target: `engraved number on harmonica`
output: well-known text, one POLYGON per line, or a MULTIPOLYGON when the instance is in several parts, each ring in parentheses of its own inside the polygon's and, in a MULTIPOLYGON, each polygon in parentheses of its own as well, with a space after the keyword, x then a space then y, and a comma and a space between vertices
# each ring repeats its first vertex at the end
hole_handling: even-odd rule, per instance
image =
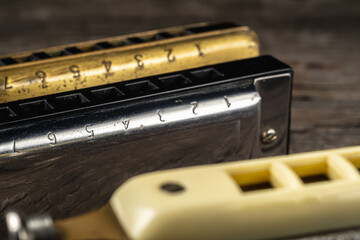
POLYGON ((102 64, 104 65, 106 71, 105 76, 106 78, 111 75, 113 75, 113 73, 111 73, 111 71, 112 61, 104 60, 103 62, 102 60, 102 64))
POLYGON ((131 119, 122 121, 123 125, 124 125, 124 129, 127 130, 129 126, 130 120, 131 119))
POLYGON ((193 107, 192 106, 192 111, 194 115, 197 115, 198 113, 196 110, 198 106, 198 102, 196 101, 194 101, 190 103, 193 107))
POLYGON ((144 66, 144 64, 142 60, 143 56, 141 54, 138 54, 134 55, 134 58, 137 62, 137 64, 139 68, 143 68, 144 66))
POLYGON ((172 54, 173 49, 172 48, 168 48, 163 51, 167 52, 167 58, 168 62, 174 62, 176 59, 177 58, 173 55, 172 54))
POLYGON ((12 149, 13 153, 18 153, 18 151, 16 149, 16 144, 14 139, 13 142, 12 149))
POLYGON ((13 87, 8 85, 8 78, 6 75, 4 85, 5 90, 13 88, 13 87))
POLYGON ((49 141, 50 139, 50 145, 52 146, 56 144, 57 143, 57 139, 55 133, 51 132, 48 132, 47 137, 49 141))
POLYGON ((162 115, 163 113, 163 112, 161 109, 157 111, 157 116, 158 114, 159 119, 161 122, 165 122, 165 120, 164 120, 162 115))
POLYGON ((73 78, 77 79, 77 80, 81 77, 80 73, 80 69, 79 66, 75 65, 73 65, 69 67, 69 69, 73 74, 73 78))
POLYGON ((228 108, 232 105, 231 104, 228 98, 226 97, 228 96, 224 96, 224 99, 226 104, 228 108))
POLYGON ((45 72, 40 70, 41 71, 38 71, 35 73, 36 77, 40 79, 41 81, 41 87, 43 88, 47 88, 48 86, 46 80, 46 74, 45 72))
POLYGON ((202 50, 200 46, 200 44, 195 44, 196 49, 197 47, 198 53, 199 58, 200 57, 204 56, 204 52, 202 50))
POLYGON ((88 137, 94 137, 94 130, 88 129, 93 126, 91 124, 87 124, 86 126, 85 124, 85 131, 90 134, 88 137))

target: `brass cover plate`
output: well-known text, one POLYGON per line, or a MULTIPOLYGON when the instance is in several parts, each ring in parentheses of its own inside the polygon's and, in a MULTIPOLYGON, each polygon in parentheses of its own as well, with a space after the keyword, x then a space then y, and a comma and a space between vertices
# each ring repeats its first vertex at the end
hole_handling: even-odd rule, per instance
POLYGON ((240 27, 231 23, 220 23, 214 24, 204 23, 199 24, 153 31, 100 40, 45 49, 13 55, 0 56, 0 103, 15 101, 91 87, 159 74, 246 58, 259 56, 259 44, 256 34, 247 27, 240 27))

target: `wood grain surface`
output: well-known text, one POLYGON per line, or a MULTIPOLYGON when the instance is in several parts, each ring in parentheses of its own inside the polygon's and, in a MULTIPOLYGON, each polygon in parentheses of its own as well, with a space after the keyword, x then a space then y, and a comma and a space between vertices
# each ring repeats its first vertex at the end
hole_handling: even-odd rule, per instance
MULTIPOLYGON (((355 145, 360 145, 360 29, 360 2, 355 0, 317 0, 313 1, 291 0, 284 1, 254 0, 239 1, 235 0, 148 0, 130 1, 108 0, 97 1, 91 0, 63 0, 57 1, 35 0, 31 1, 21 0, 1 1, 0 14, 0 54, 36 49, 56 45, 119 35, 160 28, 206 21, 233 20, 253 28, 258 34, 263 54, 271 54, 292 66, 295 72, 293 95, 290 152, 293 153, 355 145)), ((302 239, 360 239, 360 230, 350 230, 343 232, 305 238, 302 239)))

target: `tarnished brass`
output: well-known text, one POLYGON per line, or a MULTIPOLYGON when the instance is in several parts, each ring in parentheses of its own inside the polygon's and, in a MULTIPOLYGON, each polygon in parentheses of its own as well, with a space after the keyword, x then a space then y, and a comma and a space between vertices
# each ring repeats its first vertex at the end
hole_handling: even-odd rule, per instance
POLYGON ((147 32, 140 34, 130 35, 77 44, 38 50, 37 53, 44 53, 50 57, 34 61, 29 61, 29 55, 34 54, 30 52, 8 56, 0 56, 0 60, 10 58, 15 59, 17 63, 0 67, 0 103, 9 102, 96 86, 180 70, 246 58, 254 57, 259 55, 259 44, 255 33, 247 27, 232 27, 221 30, 215 30, 186 35, 184 31, 190 27, 206 26, 206 23, 188 26, 147 32), (102 42, 111 43, 112 48, 93 51, 89 51, 90 46, 102 42), (61 50, 77 46, 83 53, 61 56, 61 50), (146 42, 120 46, 120 42, 125 42, 132 38, 136 38, 146 42), (175 37, 164 39, 154 40, 154 36, 164 32, 169 33, 175 37))

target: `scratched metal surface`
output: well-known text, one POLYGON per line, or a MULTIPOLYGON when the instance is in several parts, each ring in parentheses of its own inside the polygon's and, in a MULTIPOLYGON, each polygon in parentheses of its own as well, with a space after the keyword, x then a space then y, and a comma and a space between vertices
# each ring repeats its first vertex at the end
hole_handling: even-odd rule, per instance
MULTIPOLYGON (((294 68, 295 74, 293 97, 290 150, 292 153, 354 145, 360 144, 360 79, 359 74, 360 32, 358 26, 360 22, 360 2, 355 0, 324 0, 312 1, 290 0, 285 1, 251 0, 242 1, 232 0, 172 0, 151 0, 129 1, 108 0, 98 1, 80 0, 76 1, 68 0, 53 1, 39 0, 29 1, 14 0, 2 2, 0 10, 0 54, 32 49, 141 31, 196 22, 230 19, 252 27, 258 33, 262 47, 262 52, 274 55, 294 68)), ((360 230, 350 230, 340 232, 301 238, 302 240, 317 239, 360 239, 360 230)), ((80 206, 74 205, 74 209, 80 206)))

